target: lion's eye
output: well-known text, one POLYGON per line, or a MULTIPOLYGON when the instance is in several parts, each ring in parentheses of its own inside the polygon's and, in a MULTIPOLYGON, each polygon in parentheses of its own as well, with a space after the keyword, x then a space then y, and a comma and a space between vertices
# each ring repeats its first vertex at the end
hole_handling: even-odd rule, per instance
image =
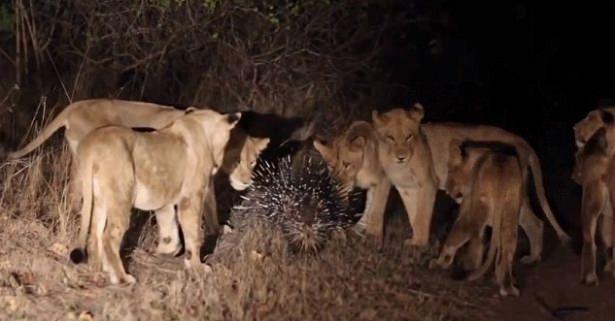
POLYGON ((392 142, 396 141, 395 140, 393 136, 391 135, 386 135, 386 139, 392 142))
POLYGON ((410 142, 414 137, 414 136, 413 134, 409 134, 406 138, 405 140, 406 142, 410 142))
POLYGON ((250 166, 253 167, 256 165, 256 161, 251 161, 250 166))
POLYGON ((350 167, 350 163, 348 162, 344 162, 342 163, 344 168, 347 169, 350 167))

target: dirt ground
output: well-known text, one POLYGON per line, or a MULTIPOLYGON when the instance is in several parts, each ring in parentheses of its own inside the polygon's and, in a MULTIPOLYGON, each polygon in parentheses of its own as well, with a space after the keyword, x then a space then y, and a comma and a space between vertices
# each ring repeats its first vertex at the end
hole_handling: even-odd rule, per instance
POLYGON ((541 263, 531 267, 519 267, 517 274, 522 289, 520 298, 503 300, 500 304, 495 305, 495 320, 530 320, 607 321, 612 320, 615 315, 615 281, 611 276, 601 275, 600 285, 596 287, 590 287, 580 284, 579 266, 580 258, 578 254, 563 248, 559 248, 541 263))
MULTIPOLYGON (((390 210, 384 249, 379 249, 370 241, 350 233, 345 237, 332 239, 318 256, 304 256, 291 253, 285 248, 283 239, 265 226, 257 224, 239 234, 234 250, 213 264, 211 273, 187 273, 182 266, 181 258, 166 258, 153 255, 157 235, 153 219, 146 213, 134 216, 133 240, 129 240, 126 261, 128 270, 136 276, 138 283, 132 286, 109 286, 102 273, 91 270, 88 265, 75 265, 69 262, 68 254, 77 233, 77 215, 68 210, 66 195, 67 151, 55 150, 39 154, 27 161, 4 164, 1 169, 0 232, 0 320, 341 320, 611 320, 615 312, 614 279, 603 275, 599 287, 586 287, 578 283, 579 255, 556 244, 549 230, 543 262, 533 266, 516 265, 515 271, 522 297, 501 299, 496 295, 497 289, 488 279, 471 283, 453 279, 451 272, 428 268, 437 255, 438 241, 425 251, 404 248, 402 242, 410 234, 406 216, 398 209, 390 210), (566 316, 556 314, 573 308, 581 309, 566 316), (265 254, 261 260, 255 253, 265 254)), ((444 232, 436 226, 434 235, 441 238, 444 232)), ((449 211, 446 206, 437 206, 437 212, 449 211)))

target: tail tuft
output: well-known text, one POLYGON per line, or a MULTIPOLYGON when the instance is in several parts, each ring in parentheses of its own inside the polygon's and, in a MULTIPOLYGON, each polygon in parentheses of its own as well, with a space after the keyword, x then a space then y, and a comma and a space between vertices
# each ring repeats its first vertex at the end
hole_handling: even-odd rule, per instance
POLYGON ((80 248, 76 248, 72 250, 70 254, 70 258, 73 263, 78 264, 84 262, 87 256, 85 250, 80 248))

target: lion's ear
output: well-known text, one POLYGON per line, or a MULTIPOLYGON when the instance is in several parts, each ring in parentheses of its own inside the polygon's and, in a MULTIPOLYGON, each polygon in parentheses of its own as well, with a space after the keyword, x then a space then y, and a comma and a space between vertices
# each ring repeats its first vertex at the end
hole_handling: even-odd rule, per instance
POLYGON ((372 120, 375 126, 383 126, 388 121, 388 117, 385 115, 380 115, 378 111, 376 110, 372 110, 372 120))
POLYGON ((421 121, 424 115, 424 109, 421 103, 415 103, 407 112, 410 118, 411 118, 419 122, 421 121))
POLYGON ((241 112, 238 112, 234 113, 226 114, 226 119, 229 124, 233 127, 236 125, 241 118, 241 112))
POLYGON ((198 110, 198 108, 191 106, 187 108, 186 107, 185 114, 189 114, 193 113, 193 112, 198 110))
POLYGON ((266 137, 264 138, 255 138, 256 142, 255 141, 255 145, 258 151, 263 151, 268 145, 270 141, 270 138, 266 137))
POLYGON ((600 109, 600 117, 603 123, 608 126, 612 125, 614 121, 614 115, 609 112, 603 109, 600 109))
POLYGON ((350 143, 350 147, 356 149, 362 149, 364 148, 366 144, 366 140, 365 137, 358 135, 357 135, 348 139, 349 145, 350 143))

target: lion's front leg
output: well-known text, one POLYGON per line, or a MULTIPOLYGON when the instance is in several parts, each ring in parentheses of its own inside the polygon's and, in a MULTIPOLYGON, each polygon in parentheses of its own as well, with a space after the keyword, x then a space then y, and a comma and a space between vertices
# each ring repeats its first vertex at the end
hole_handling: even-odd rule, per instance
POLYGON ((382 242, 383 236, 384 214, 385 216, 386 205, 391 187, 389 179, 383 178, 380 182, 368 191, 367 197, 368 201, 363 216, 358 224, 360 224, 363 220, 363 225, 367 234, 376 238, 380 242, 382 242))
POLYGON ((181 249, 181 244, 179 236, 179 231, 177 219, 173 205, 168 205, 155 212, 157 222, 159 230, 159 239, 156 253, 175 256, 181 249))
POLYGON ((213 177, 210 181, 210 185, 208 191, 205 196, 204 221, 205 219, 205 231, 207 235, 216 235, 219 233, 220 227, 216 199, 215 192, 213 184, 213 177))
POLYGON ((188 269, 197 267, 201 264, 200 255, 200 251, 202 243, 201 222, 202 203, 203 199, 201 193, 197 193, 197 195, 183 198, 180 202, 178 208, 178 218, 183 232, 185 244, 185 264, 188 269))
POLYGON ((596 251, 595 236, 598 218, 604 208, 605 200, 603 188, 593 185, 588 185, 583 187, 582 206, 581 213, 583 244, 582 250, 581 271, 582 282, 591 285, 597 285, 599 281, 596 272, 596 251))
POLYGON ((604 267, 605 272, 610 272, 615 278, 615 216, 612 205, 615 200, 615 194, 613 191, 609 191, 610 195, 610 199, 607 203, 609 204, 605 209, 602 218, 602 226, 603 224, 602 233, 603 242, 607 250, 607 258, 605 268, 604 267))
POLYGON ((405 245, 423 247, 428 244, 430 232, 430 225, 433 213, 433 208, 437 191, 436 183, 428 181, 423 183, 417 188, 398 188, 401 197, 407 212, 411 226, 413 230, 413 234, 412 238, 405 241, 405 245))

